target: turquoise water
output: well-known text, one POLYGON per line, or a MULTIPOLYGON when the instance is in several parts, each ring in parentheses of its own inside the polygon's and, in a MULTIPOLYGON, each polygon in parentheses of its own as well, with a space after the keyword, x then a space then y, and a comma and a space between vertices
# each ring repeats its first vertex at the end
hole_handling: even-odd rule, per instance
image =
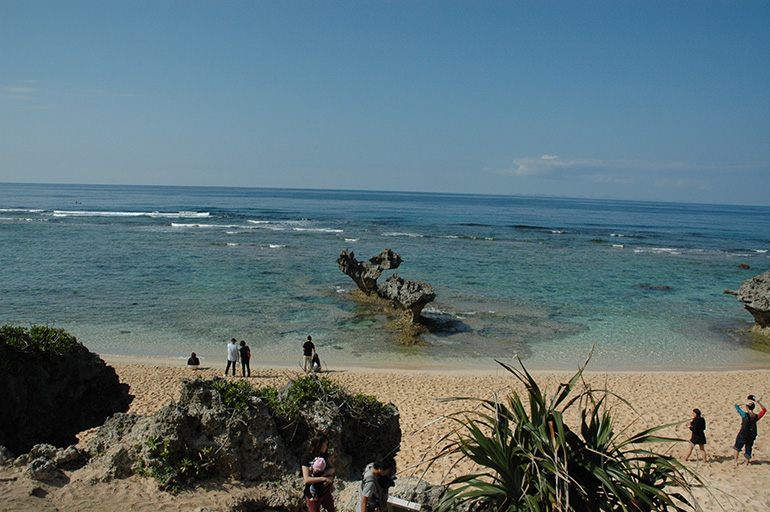
POLYGON ((212 365, 224 360, 224 343, 232 337, 247 340, 258 364, 296 363, 302 340, 311 333, 326 364, 411 364, 488 365, 493 357, 508 360, 518 354, 533 368, 573 368, 596 345, 592 368, 709 368, 770 367, 770 354, 752 349, 745 331, 754 321, 735 298, 721 293, 770 267, 770 208, 525 197, 270 189, 0 184, 0 323, 45 324, 68 329, 95 352, 106 355, 185 359, 194 350, 212 365), (348 248, 361 260, 389 247, 403 256, 400 276, 431 282, 438 296, 424 311, 440 328, 417 347, 401 347, 383 327, 385 319, 346 297, 355 285, 334 263, 341 250, 348 248))

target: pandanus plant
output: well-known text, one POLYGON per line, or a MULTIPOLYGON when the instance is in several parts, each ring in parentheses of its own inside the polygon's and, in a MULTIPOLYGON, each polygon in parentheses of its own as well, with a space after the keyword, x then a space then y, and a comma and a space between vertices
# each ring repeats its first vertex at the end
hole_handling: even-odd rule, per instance
POLYGON ((698 508, 688 491, 687 477, 698 478, 671 456, 654 452, 644 447, 650 443, 675 442, 683 440, 658 436, 657 432, 672 425, 657 426, 632 435, 625 429, 617 433, 607 403, 608 391, 592 391, 582 378, 585 365, 566 383, 561 384, 550 401, 519 359, 521 370, 497 361, 525 385, 529 408, 515 391, 504 404, 495 400, 480 400, 481 408, 452 417, 460 427, 445 439, 451 440, 435 458, 458 453, 472 461, 480 468, 479 472, 458 477, 451 482, 438 508, 440 512, 463 509, 496 512, 523 511, 623 511, 691 510, 698 508), (580 427, 575 432, 568 427, 564 418, 567 411, 576 411, 580 427))

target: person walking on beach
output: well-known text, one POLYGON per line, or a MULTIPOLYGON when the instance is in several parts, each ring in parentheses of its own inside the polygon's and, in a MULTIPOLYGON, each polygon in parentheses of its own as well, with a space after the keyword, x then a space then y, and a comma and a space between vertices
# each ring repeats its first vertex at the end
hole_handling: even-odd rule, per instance
POLYGON ((706 439, 705 434, 706 424, 705 420, 702 416, 700 410, 696 408, 697 409, 693 409, 693 418, 689 424, 689 428, 692 432, 689 449, 685 457, 685 461, 688 461, 695 445, 697 445, 702 455, 703 461, 707 463, 707 456, 705 450, 706 439))
POLYGON ((312 341, 312 337, 308 334, 307 339, 303 345, 304 366, 303 367, 305 373, 309 372, 308 371, 308 366, 312 367, 312 357, 316 354, 315 347, 312 341))
POLYGON ((359 490, 359 501, 356 503, 355 512, 386 512, 388 509, 387 502, 389 490, 394 484, 392 477, 395 473, 396 467, 396 463, 393 457, 387 456, 378 459, 365 468, 359 490))
POLYGON ((229 370, 232 364, 233 372, 233 377, 237 376, 236 375, 237 364, 239 356, 239 351, 236 338, 232 338, 230 343, 227 348, 227 357, 228 357, 226 370, 224 376, 227 377, 229 370))
POLYGON ((309 512, 320 512, 322 506, 328 512, 335 512, 335 508, 333 496, 334 470, 328 455, 329 439, 325 433, 317 433, 311 440, 308 452, 302 455, 300 460, 302 475, 305 485, 304 494, 309 512), (321 475, 313 476, 313 465, 320 467, 319 458, 324 460, 325 465, 321 475))
POLYGON ((251 355, 250 353, 250 349, 243 339, 242 341, 241 339, 239 352, 242 369, 242 377, 250 377, 250 359, 251 355))
POLYGON ((735 466, 739 466, 738 459, 740 451, 745 447, 745 451, 744 455, 745 461, 745 465, 749 465, 752 454, 753 446, 757 433, 757 422, 766 414, 766 409, 754 395, 748 395, 749 402, 745 403, 746 411, 742 410, 738 404, 733 404, 742 419, 741 427, 736 439, 734 447, 734 462, 735 466), (759 404, 762 409, 758 414, 754 412, 755 405, 754 401, 759 404))

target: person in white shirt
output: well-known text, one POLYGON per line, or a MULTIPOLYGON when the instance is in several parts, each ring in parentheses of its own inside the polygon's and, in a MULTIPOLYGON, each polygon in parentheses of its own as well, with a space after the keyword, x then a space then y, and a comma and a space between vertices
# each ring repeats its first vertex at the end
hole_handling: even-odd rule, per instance
POLYGON ((233 371, 233 377, 235 377, 236 373, 237 364, 239 360, 239 348, 237 344, 237 340, 234 338, 232 338, 230 343, 227 348, 227 353, 228 357, 226 370, 224 376, 227 377, 229 369, 232 365, 233 371))

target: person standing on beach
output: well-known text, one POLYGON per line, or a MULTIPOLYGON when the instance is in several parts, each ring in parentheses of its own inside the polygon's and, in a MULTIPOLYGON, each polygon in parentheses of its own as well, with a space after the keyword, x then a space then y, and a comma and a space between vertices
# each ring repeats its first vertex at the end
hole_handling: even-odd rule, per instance
POLYGON ((698 446, 703 458, 703 462, 707 462, 707 458, 705 450, 706 439, 705 434, 706 424, 705 420, 702 416, 700 410, 696 408, 697 409, 693 409, 693 418, 690 423, 689 427, 692 433, 690 442, 690 446, 684 461, 688 461, 693 450, 694 446, 698 446))
POLYGON ((304 366, 303 367, 305 373, 309 372, 308 371, 308 366, 312 367, 312 357, 316 354, 315 347, 312 341, 312 337, 308 334, 307 339, 303 345, 304 366))
POLYGON ((745 465, 749 465, 752 454, 753 446, 757 433, 757 422, 766 414, 766 409, 757 398, 756 400, 754 395, 748 395, 749 402, 745 403, 746 411, 742 410, 738 404, 733 405, 742 418, 742 423, 734 445, 734 462, 735 466, 739 465, 738 460, 739 452, 745 447, 745 465), (758 414, 754 412, 755 405, 754 400, 763 408, 758 414))
POLYGON ((251 355, 250 353, 250 349, 243 339, 242 341, 241 339, 239 352, 242 369, 242 377, 250 377, 250 359, 251 355))
POLYGON ((236 375, 237 364, 239 356, 239 351, 236 338, 232 338, 230 343, 227 348, 227 357, 228 357, 226 370, 224 376, 227 377, 229 370, 232 364, 233 372, 233 377, 237 376, 236 375))

